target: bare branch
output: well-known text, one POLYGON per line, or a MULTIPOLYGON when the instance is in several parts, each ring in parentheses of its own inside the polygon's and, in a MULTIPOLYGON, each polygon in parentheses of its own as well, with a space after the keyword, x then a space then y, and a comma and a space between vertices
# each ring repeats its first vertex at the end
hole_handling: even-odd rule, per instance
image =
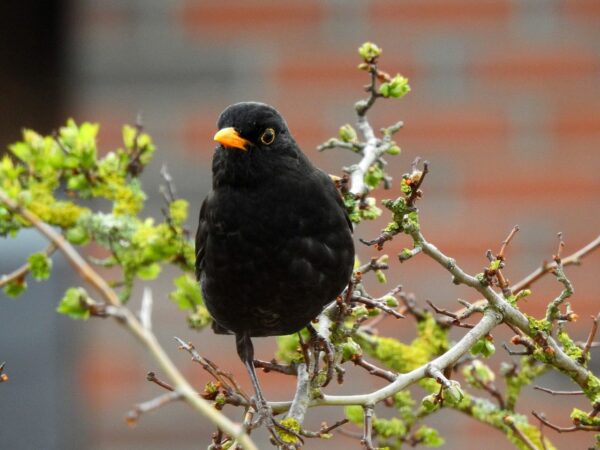
POLYGON ((306 437, 313 438, 322 437, 328 434, 335 429, 349 422, 349 419, 343 419, 334 423, 333 425, 329 426, 324 422, 321 425, 321 429, 317 432, 313 432, 306 430, 301 430, 301 434, 306 437))
POLYGON ((224 386, 229 388, 234 392, 240 395, 248 403, 250 403, 249 397, 245 393, 232 375, 221 370, 211 361, 204 357, 197 351, 192 343, 188 343, 177 337, 173 338, 180 344, 180 348, 188 352, 191 356, 193 361, 201 365, 204 370, 205 370, 224 386))
POLYGON ((600 426, 575 425, 568 427, 561 427, 552 423, 547 420, 543 414, 532 411, 532 414, 545 425, 554 430, 560 433, 580 431, 590 431, 595 432, 600 431, 600 426))
POLYGON ((583 348, 582 355, 579 362, 583 363, 587 360, 591 348, 592 348, 594 341, 598 328, 598 322, 600 318, 600 313, 595 317, 591 315, 592 321, 592 327, 589 334, 585 344, 583 348))
POLYGON ((172 391, 163 394, 151 400, 135 405, 133 409, 128 412, 125 419, 128 425, 132 426, 136 424, 141 416, 141 415, 157 409, 167 404, 177 400, 180 400, 184 397, 178 391, 172 391))
POLYGON ((300 425, 302 423, 310 402, 310 379, 306 364, 302 363, 298 365, 297 385, 295 395, 290 408, 286 417, 292 417, 297 420, 300 425))
POLYGON ((377 376, 391 382, 395 381, 397 378, 397 374, 380 368, 370 363, 363 359, 362 355, 357 355, 352 358, 352 362, 356 365, 360 366, 367 370, 371 375, 377 376))
POLYGON ((531 450, 538 450, 535 444, 516 426, 514 419, 508 415, 504 420, 505 424, 511 429, 526 446, 528 448, 531 450))
POLYGON ((148 331, 152 331, 152 325, 151 321, 153 302, 152 290, 148 287, 145 287, 143 293, 140 312, 140 321, 143 327, 148 331))
POLYGON ((550 394, 553 395, 584 395, 586 394, 582 391, 572 391, 554 390, 535 385, 534 384, 533 388, 550 394))
POLYGON ((397 318, 405 318, 405 316, 396 310, 390 307, 384 302, 380 300, 376 299, 372 299, 362 296, 353 296, 352 301, 364 304, 372 308, 377 308, 397 318))
POLYGON ((256 368, 262 368, 265 373, 271 372, 271 371, 280 373, 288 375, 297 375, 297 364, 292 364, 286 365, 280 364, 274 359, 270 361, 256 360, 256 358, 253 362, 256 368))
POLYGON ((361 442, 366 450, 375 450, 372 441, 372 430, 373 410, 372 406, 368 405, 363 408, 364 414, 364 420, 363 433, 362 437, 361 442))

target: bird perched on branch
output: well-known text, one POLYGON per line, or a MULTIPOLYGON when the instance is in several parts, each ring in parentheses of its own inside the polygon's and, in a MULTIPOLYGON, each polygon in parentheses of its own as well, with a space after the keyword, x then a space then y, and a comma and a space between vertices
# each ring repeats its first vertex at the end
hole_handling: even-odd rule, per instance
POLYGON ((217 333, 235 334, 238 354, 246 366, 255 389, 259 423, 272 415, 262 394, 253 363, 253 337, 293 334, 302 329, 342 292, 350 279, 354 262, 352 228, 341 197, 329 176, 314 166, 299 148, 278 111, 263 103, 245 102, 229 106, 218 118, 218 131, 213 139, 218 142, 213 159, 212 173, 213 177, 212 189, 202 204, 196 238, 196 272, 208 310, 214 319, 213 328, 217 333))

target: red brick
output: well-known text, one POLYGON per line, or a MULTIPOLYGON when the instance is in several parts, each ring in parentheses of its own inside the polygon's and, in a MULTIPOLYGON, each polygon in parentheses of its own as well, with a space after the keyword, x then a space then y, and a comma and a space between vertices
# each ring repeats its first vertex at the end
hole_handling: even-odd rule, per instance
POLYGON ((405 21, 419 23, 424 25, 428 22, 437 22, 457 24, 462 23, 472 24, 476 21, 496 22, 508 19, 511 13, 511 2, 504 0, 495 1, 475 0, 433 0, 427 1, 418 0, 390 1, 376 1, 371 3, 369 14, 370 19, 375 22, 389 20, 397 22, 405 21))
MULTIPOLYGON (((463 105, 459 107, 449 108, 445 110, 436 105, 432 105, 430 110, 410 111, 405 112, 406 119, 404 128, 397 135, 398 141, 407 140, 422 140, 431 142, 448 141, 463 141, 468 142, 472 140, 502 140, 507 137, 509 126, 507 119, 502 113, 492 110, 488 107, 463 105)), ((393 123, 399 119, 391 115, 382 123, 393 123)))
POLYGON ((539 84, 541 80, 561 80, 565 78, 570 78, 596 75, 600 67, 600 58, 592 52, 581 48, 517 48, 513 47, 487 53, 481 59, 473 61, 468 70, 473 76, 486 78, 494 80, 502 80, 527 79, 539 84))
POLYGON ((85 396, 92 406, 109 405, 116 402, 122 392, 135 389, 143 384, 145 373, 134 362, 137 358, 129 351, 134 349, 127 349, 123 351, 118 351, 114 349, 101 348, 97 347, 92 351, 83 354, 79 364, 78 373, 85 396), (131 364, 120 364, 119 361, 127 361, 131 364))
POLYGON ((597 0, 578 0, 574 1, 559 2, 558 4, 561 12, 567 15, 578 16, 585 18, 595 18, 597 19, 600 15, 600 2, 597 0))
POLYGON ((587 104, 573 105, 570 107, 561 108, 558 115, 552 123, 552 131, 560 138, 582 137, 583 136, 596 138, 600 146, 600 105, 589 105, 589 101, 587 104))
POLYGON ((285 1, 251 2, 239 0, 227 2, 219 1, 199 1, 187 0, 181 9, 178 15, 183 25, 188 31, 211 35, 215 33, 222 37, 237 38, 251 34, 254 39, 262 33, 276 31, 283 32, 295 27, 305 27, 309 24, 314 24, 321 20, 324 15, 323 5, 314 0, 300 1, 285 1))

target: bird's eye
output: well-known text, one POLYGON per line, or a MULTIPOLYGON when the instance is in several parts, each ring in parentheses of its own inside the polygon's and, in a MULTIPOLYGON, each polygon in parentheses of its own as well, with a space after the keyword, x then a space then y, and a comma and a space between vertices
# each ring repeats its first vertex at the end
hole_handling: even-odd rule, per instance
POLYGON ((275 138, 275 131, 271 128, 267 128, 263 133, 260 138, 261 142, 266 145, 270 145, 273 142, 275 138))

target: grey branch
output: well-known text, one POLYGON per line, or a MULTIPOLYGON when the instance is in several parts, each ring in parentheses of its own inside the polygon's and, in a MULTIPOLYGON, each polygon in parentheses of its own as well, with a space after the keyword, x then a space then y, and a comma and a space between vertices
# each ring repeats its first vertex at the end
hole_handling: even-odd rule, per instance
POLYGON ((302 363, 298 365, 297 372, 298 372, 297 379, 297 386, 295 395, 288 413, 286 417, 292 417, 297 420, 300 424, 302 423, 310 402, 309 393, 310 395, 310 379, 306 364, 302 363))
POLYGON ((126 417, 126 420, 129 425, 135 425, 142 414, 155 410, 170 402, 183 399, 182 394, 177 391, 170 391, 159 396, 151 400, 135 405, 133 409, 129 411, 126 417))
POLYGON ((153 297, 151 288, 146 287, 143 292, 142 300, 141 304, 140 313, 140 321, 142 325, 146 330, 151 331, 152 329, 152 325, 151 321, 153 304, 153 297))

